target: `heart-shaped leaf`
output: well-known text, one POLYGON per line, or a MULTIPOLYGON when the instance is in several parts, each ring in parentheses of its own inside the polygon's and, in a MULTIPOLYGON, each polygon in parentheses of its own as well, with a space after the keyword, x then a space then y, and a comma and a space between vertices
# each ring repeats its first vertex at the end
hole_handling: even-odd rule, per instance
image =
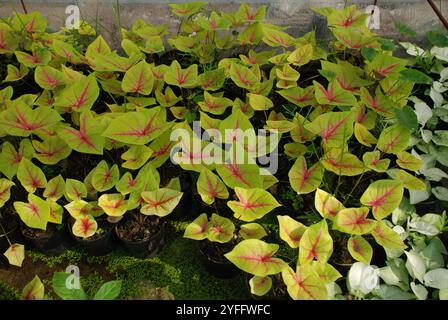
POLYGON ((279 223, 280 231, 280 238, 286 242, 292 248, 298 248, 300 244, 300 240, 306 230, 306 226, 287 215, 283 216, 278 215, 277 218, 279 223))
POLYGON ((22 294, 22 299, 25 300, 42 300, 44 297, 44 292, 45 288, 37 274, 33 279, 33 280, 28 283, 23 289, 22 294))
POLYGON ((85 216, 78 219, 77 218, 74 224, 73 223, 72 231, 75 236, 82 238, 88 238, 92 236, 96 233, 98 226, 97 222, 93 218, 89 216, 85 216))
POLYGON ((235 218, 248 222, 252 222, 253 221, 261 218, 268 213, 274 209, 280 206, 276 199, 267 191, 260 188, 249 189, 245 189, 238 187, 235 188, 235 193, 239 200, 240 201, 228 201, 227 205, 234 213, 235 218))
POLYGON ((271 290, 272 286, 272 280, 269 276, 263 277, 253 276, 249 281, 249 282, 251 293, 257 296, 262 296, 269 292, 271 290))
POLYGON ((121 166, 128 169, 134 170, 138 169, 144 165, 148 160, 152 156, 153 152, 150 148, 144 145, 140 145, 136 146, 131 146, 126 152, 122 153, 121 158, 126 160, 121 166))
POLYGON ((123 91, 125 92, 142 94, 143 95, 149 95, 152 91, 154 80, 150 65, 146 61, 142 61, 127 70, 123 78, 121 86, 123 91))
POLYGON ((230 68, 230 72, 229 73, 232 80, 236 85, 242 88, 250 90, 255 88, 260 82, 260 78, 250 69, 241 65, 236 63, 232 63, 230 68))
POLYGON ((354 95, 348 91, 343 89, 339 83, 339 82, 333 80, 329 84, 326 90, 322 85, 315 81, 313 81, 314 86, 315 90, 315 98, 319 104, 341 106, 357 106, 357 101, 354 95))
POLYGON ((14 266, 21 267, 22 263, 25 258, 25 249, 24 245, 13 243, 15 244, 11 244, 4 254, 4 255, 8 260, 9 264, 14 266))
POLYGON ((12 181, 2 178, 0 178, 0 208, 4 206, 5 203, 9 200, 10 196, 10 188, 14 185, 15 185, 12 181))
POLYGON ((86 197, 87 195, 87 189, 84 183, 80 181, 73 179, 67 179, 65 183, 65 197, 68 201, 81 200, 81 199, 86 197))
POLYGON ((203 240, 207 238, 208 234, 207 234, 209 223, 208 219, 207 214, 204 213, 199 216, 192 222, 186 227, 183 237, 190 239, 197 240, 203 240))
POLYGON ((214 213, 213 213, 208 225, 207 236, 208 240, 215 242, 224 243, 229 241, 233 238, 234 234, 235 227, 231 220, 227 218, 222 217, 214 213))
POLYGON ((54 200, 55 201, 61 198, 63 195, 65 191, 65 182, 62 176, 60 175, 59 175, 49 180, 45 188, 43 195, 45 198, 54 200))
POLYGON ((370 233, 375 226, 375 220, 367 219, 367 216, 370 210, 364 206, 360 208, 347 208, 340 210, 336 216, 334 223, 334 228, 345 233, 356 235, 361 235, 370 233))
POLYGON ((379 220, 381 221, 377 221, 375 228, 373 229, 371 233, 375 240, 379 244, 385 248, 392 250, 403 250, 407 247, 401 239, 399 234, 389 227, 386 224, 383 220, 379 220))
POLYGON ((302 265, 309 263, 315 259, 321 262, 327 262, 331 255, 333 251, 333 241, 328 231, 328 226, 325 220, 323 220, 320 222, 312 225, 307 228, 302 237, 300 241, 299 250, 299 260, 302 265))
POLYGON ((367 240, 360 236, 353 236, 348 240, 347 247, 348 245, 348 250, 351 256, 356 260, 365 264, 366 265, 370 265, 371 260, 373 255, 373 250, 371 246, 367 240))
POLYGON ((380 135, 378 139, 377 145, 378 149, 386 153, 397 153, 405 150, 408 146, 410 139, 410 134, 409 130, 399 124, 395 124, 383 130, 380 135))
POLYGON ((109 190, 115 186, 119 179, 119 170, 116 164, 110 168, 105 160, 102 160, 96 167, 94 170, 91 183, 96 190, 102 192, 109 190))
POLYGON ((403 151, 396 153, 397 157, 396 163, 402 168, 413 171, 417 171, 423 166, 424 162, 420 159, 413 155, 407 152, 403 151))
POLYGON ((364 163, 359 159, 355 155, 337 148, 333 148, 326 152, 323 157, 321 161, 326 170, 333 172, 338 175, 345 176, 354 176, 362 174, 365 170, 364 163))
POLYGON ((298 266, 295 273, 292 268, 288 267, 282 272, 282 276, 283 280, 287 287, 288 292, 291 298, 295 300, 325 300, 327 297, 327 290, 325 284, 319 277, 310 263, 309 265, 304 265, 298 266))
POLYGON ((25 189, 30 193, 34 193, 38 188, 45 188, 47 181, 45 175, 41 169, 35 165, 29 160, 27 158, 23 158, 18 166, 17 177, 20 182, 25 189))
POLYGON ((315 207, 322 217, 332 220, 337 216, 338 212, 345 208, 340 201, 330 194, 321 189, 317 189, 315 193, 315 207))
POLYGON ((57 136, 52 136, 47 138, 42 142, 33 139, 32 143, 36 151, 35 158, 39 160, 41 163, 51 165, 57 164, 60 161, 67 158, 72 152, 71 148, 67 145, 65 141, 57 136))
POLYGON ((388 168, 390 163, 390 159, 380 159, 381 156, 380 151, 371 151, 373 152, 368 152, 364 153, 363 157, 363 161, 367 168, 368 168, 377 172, 383 172, 387 171, 388 168))
POLYGON ((183 194, 184 193, 174 190, 165 188, 161 188, 154 191, 148 191, 142 192, 141 196, 145 202, 141 208, 141 213, 148 215, 156 215, 160 217, 164 217, 173 211, 178 204, 183 194))
POLYGON ((75 111, 81 113, 88 110, 93 106, 99 95, 99 88, 96 80, 94 76, 90 75, 83 79, 76 82, 65 89, 61 93, 56 96, 55 106, 63 108, 66 108, 70 111, 75 111))
POLYGON ((208 169, 204 168, 201 172, 198 179, 197 184, 197 190, 201 197, 202 201, 208 204, 212 204, 215 200, 215 198, 226 199, 230 196, 226 186, 218 176, 208 169))
POLYGON ((35 82, 42 88, 48 90, 54 90, 59 87, 66 83, 66 78, 62 72, 50 66, 37 66, 34 74, 35 82))
POLYGON ((345 142, 349 140, 353 133, 353 126, 354 118, 352 112, 329 112, 321 115, 316 118, 310 123, 304 126, 306 129, 315 134, 320 136, 324 144, 329 147, 339 147, 345 142))
POLYGON ((166 83, 170 85, 174 85, 183 88, 191 88, 197 86, 198 70, 198 66, 195 64, 190 65, 187 69, 182 69, 179 63, 175 60, 174 60, 167 71, 164 75, 164 79, 166 83))
POLYGON ((261 239, 267 235, 266 231, 264 229, 260 224, 256 223, 247 223, 240 226, 239 235, 244 239, 261 239))
POLYGON ((367 206, 371 206, 374 215, 377 220, 380 220, 388 216, 394 210, 398 207, 402 199, 403 195, 403 185, 400 181, 390 180, 378 180, 369 185, 361 197, 360 200, 361 203, 367 206))
POLYGON ((227 108, 233 105, 233 101, 227 98, 219 97, 214 96, 209 93, 206 90, 204 93, 204 101, 198 103, 201 109, 209 113, 216 115, 220 115, 224 113, 227 108))
POLYGON ((290 102, 300 107, 304 107, 309 105, 313 105, 315 103, 314 96, 314 86, 311 86, 304 88, 299 87, 295 86, 295 87, 278 91, 277 92, 284 98, 290 102))
POLYGON ((35 195, 29 193, 28 198, 28 203, 15 201, 13 205, 16 211, 19 215, 21 219, 28 227, 33 228, 39 229, 46 230, 47 223, 49 219, 50 213, 50 208, 47 202, 35 195))
POLYGON ((108 216, 115 217, 120 217, 124 215, 128 209, 128 201, 124 199, 124 197, 120 194, 102 194, 98 199, 98 204, 101 208, 108 216))
POLYGON ((324 169, 320 162, 314 164, 309 170, 306 162, 305 157, 301 156, 302 157, 297 158, 294 164, 291 168, 288 174, 290 183, 293 190, 300 194, 306 194, 311 192, 317 189, 321 183, 323 177, 324 169))

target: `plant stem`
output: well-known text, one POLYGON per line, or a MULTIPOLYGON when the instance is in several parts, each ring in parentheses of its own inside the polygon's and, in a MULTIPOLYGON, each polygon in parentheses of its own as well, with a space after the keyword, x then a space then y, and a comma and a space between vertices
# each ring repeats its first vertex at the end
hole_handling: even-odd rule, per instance
POLYGON ((10 246, 12 245, 12 244, 8 236, 7 235, 7 234, 1 222, 0 221, 0 226, 2 230, 2 231, 6 238, 10 246))

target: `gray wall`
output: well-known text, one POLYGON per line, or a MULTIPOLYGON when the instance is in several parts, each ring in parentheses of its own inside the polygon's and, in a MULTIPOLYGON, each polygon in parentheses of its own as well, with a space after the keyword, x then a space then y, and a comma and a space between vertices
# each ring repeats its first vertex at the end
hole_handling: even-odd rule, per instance
MULTIPOLYGON (((282 0, 248 0, 244 2, 256 5, 264 4, 268 5, 267 18, 271 23, 290 27, 289 32, 297 36, 315 28, 321 30, 326 20, 309 9, 313 6, 318 7, 328 6, 342 7, 345 1, 349 4, 357 4, 359 9, 364 9, 369 5, 373 4, 374 0, 353 0, 349 1, 337 0, 294 0, 290 1, 282 0)), ((116 0, 24 0, 29 11, 39 10, 48 19, 50 27, 55 31, 65 23, 66 16, 65 9, 68 4, 79 4, 82 16, 92 23, 98 16, 98 21, 102 28, 106 38, 113 44, 117 40, 118 30, 116 15, 116 0)), ((375 30, 378 34, 396 38, 400 38, 394 27, 394 21, 398 20, 410 25, 422 36, 427 30, 438 29, 443 30, 443 27, 427 2, 423 0, 377 0, 380 8, 380 30, 375 30)), ((135 19, 140 18, 152 23, 169 23, 172 29, 176 27, 177 21, 176 17, 171 15, 167 3, 188 1, 150 0, 119 0, 120 20, 123 27, 128 27, 135 19)), ((14 10, 22 12, 19 0, 0 0, 0 17, 10 16, 14 10)), ((210 7, 227 11, 235 10, 242 1, 209 0, 210 7)), ((436 4, 440 7, 444 16, 448 17, 448 0, 435 0, 436 4)))

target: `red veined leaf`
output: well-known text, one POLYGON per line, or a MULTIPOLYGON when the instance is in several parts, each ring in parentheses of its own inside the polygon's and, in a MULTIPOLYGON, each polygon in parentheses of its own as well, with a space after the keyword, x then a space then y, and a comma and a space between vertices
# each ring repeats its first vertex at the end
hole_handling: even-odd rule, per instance
POLYGON ((263 26, 263 42, 272 47, 277 47, 281 46, 286 48, 294 45, 294 38, 285 32, 282 31, 276 28, 271 27, 271 25, 265 24, 263 26))
POLYGON ((275 253, 278 251, 279 247, 277 244, 270 244, 258 239, 249 239, 242 241, 235 246, 232 251, 224 255, 225 257, 243 271, 257 276, 264 277, 273 274, 277 274, 287 268, 287 264, 282 260, 278 258, 274 258, 275 253))
POLYGON ((131 144, 144 145, 151 141, 160 135, 166 130, 171 127, 172 123, 167 123, 164 118, 160 107, 157 107, 149 109, 144 109, 140 111, 128 112, 113 119, 103 134, 103 136, 122 142, 131 144))
POLYGON ((111 52, 106 54, 96 54, 92 57, 86 56, 89 63, 93 70, 103 72, 124 72, 128 71, 131 67, 141 60, 143 53, 138 53, 133 55, 127 58, 119 56, 116 52, 111 52))
POLYGON ((118 165, 115 164, 110 168, 105 160, 102 160, 95 168, 93 172, 92 180, 91 182, 93 186, 97 191, 102 192, 109 190, 115 186, 119 179, 120 174, 119 173, 118 165))
POLYGON ((173 13, 180 17, 188 17, 193 15, 197 13, 202 10, 203 6, 207 4, 206 2, 202 2, 196 1, 198 2, 193 2, 177 4, 169 4, 173 13))
POLYGON ((134 170, 138 169, 144 165, 154 152, 150 148, 144 145, 132 146, 125 152, 120 157, 126 161, 120 165, 124 168, 126 168, 134 170))
POLYGON ((413 155, 407 152, 403 151, 396 153, 397 157, 396 163, 402 168, 413 171, 417 171, 422 167, 424 162, 420 159, 413 155))
POLYGON ((407 61, 403 59, 398 58, 385 53, 377 53, 371 62, 367 60, 366 62, 369 68, 374 71, 375 75, 380 78, 389 76, 393 74, 397 74, 398 73, 405 68, 407 61))
POLYGON ((313 57, 313 48, 312 44, 308 43, 298 47, 288 56, 287 61, 293 64, 293 65, 300 66, 307 64, 313 57))
POLYGON ((35 165, 29 160, 27 158, 23 158, 18 166, 17 177, 20 182, 25 189, 30 193, 34 193, 37 188, 45 188, 47 181, 45 175, 41 169, 35 165))
POLYGON ((334 28, 332 31, 338 41, 345 47, 351 49, 358 50, 364 47, 370 47, 375 46, 375 38, 368 33, 358 30, 351 28, 334 28))
POLYGON ((86 197, 87 195, 87 189, 83 182, 73 179, 67 179, 65 183, 65 198, 69 201, 81 200, 81 199, 86 197))
POLYGON ((321 262, 327 262, 331 255, 333 251, 333 241, 328 231, 328 226, 325 219, 320 222, 309 226, 302 236, 299 247, 299 258, 300 264, 307 264, 315 259, 321 262))
POLYGON ((233 101, 227 98, 217 97, 216 97, 205 91, 204 94, 204 101, 198 103, 201 109, 212 114, 216 115, 220 115, 224 113, 227 108, 233 105, 233 101))
POLYGON ((219 69, 215 69, 207 71, 198 76, 198 83, 202 88, 203 89, 207 91, 215 91, 221 89, 224 84, 225 78, 224 69, 222 68, 217 68, 219 69))
POLYGON ((248 4, 244 3, 242 3, 237 11, 234 15, 237 18, 242 20, 246 22, 262 21, 265 19, 267 7, 268 6, 262 5, 256 8, 251 8, 248 4))
POLYGON ((269 292, 271 290, 272 286, 272 279, 269 277, 260 277, 254 276, 249 280, 249 284, 251 289, 251 293, 257 296, 262 296, 269 292))
POLYGON ((339 211, 335 218, 334 223, 334 228, 345 233, 356 235, 360 235, 367 234, 371 232, 375 226, 375 220, 368 219, 366 218, 369 212, 369 208, 365 207, 359 208, 345 208, 339 211))
POLYGON ((80 128, 78 130, 69 126, 61 126, 56 131, 59 137, 60 137, 73 149, 81 153, 98 154, 103 154, 103 149, 105 145, 105 138, 101 135, 104 131, 105 127, 101 122, 96 119, 91 111, 86 111, 80 115, 80 128))
POLYGON ((50 209, 49 205, 46 201, 42 199, 37 196, 30 193, 28 196, 28 203, 15 201, 13 204, 16 211, 19 215, 21 219, 28 227, 38 229, 45 230, 49 219, 50 213, 50 209))
POLYGON ((66 144, 64 140, 56 136, 53 136, 46 139, 42 142, 35 140, 32 141, 34 147, 36 151, 35 158, 39 160, 42 163, 50 165, 53 165, 66 158, 71 154, 72 149, 66 144))
POLYGON ((153 152, 151 158, 152 156, 151 164, 156 168, 160 167, 164 162, 169 159, 171 150, 174 144, 174 142, 170 140, 170 136, 171 132, 167 131, 161 135, 151 142, 149 146, 153 152))
POLYGON ((317 163, 312 166, 309 170, 305 159, 302 155, 296 160, 294 164, 291 168, 288 175, 291 186, 298 194, 306 194, 311 192, 317 189, 321 183, 324 173, 324 169, 320 162, 317 163))
POLYGON ((122 88, 124 92, 138 93, 144 95, 149 95, 152 90, 154 81, 150 65, 145 61, 141 61, 126 71, 122 81, 122 88))
POLYGON ((226 186, 218 176, 208 169, 204 168, 201 172, 198 179, 197 184, 197 190, 200 195, 203 202, 210 205, 215 201, 215 198, 226 199, 230 196, 226 186))
POLYGON ((195 64, 190 65, 187 69, 182 69, 179 63, 175 60, 174 60, 165 74, 164 79, 166 83, 171 85, 175 85, 182 88, 191 88, 197 86, 198 70, 198 66, 195 64))
POLYGON ((388 175, 397 180, 403 183, 403 187, 409 190, 419 190, 423 191, 427 189, 427 186, 425 182, 404 170, 400 169, 391 169, 387 171, 388 175))
POLYGON ((338 175, 347 176, 353 176, 361 174, 365 171, 364 163, 354 155, 346 151, 337 148, 333 148, 326 152, 323 157, 321 161, 326 170, 333 172, 338 175))
POLYGON ((260 22, 255 22, 246 27, 238 36, 237 39, 238 43, 242 46, 253 45, 258 45, 262 39, 263 37, 263 28, 260 22))
POLYGON ((213 213, 211 218, 209 222, 207 233, 207 239, 213 242, 225 243, 231 240, 234 236, 235 226, 230 219, 222 217, 214 213, 213 213))
POLYGON ((296 113, 292 122, 293 122, 295 126, 294 127, 291 131, 290 134, 293 141, 300 143, 305 143, 312 140, 314 138, 314 134, 303 127, 309 123, 303 116, 298 113, 296 113))
POLYGON ((203 240, 207 238, 208 225, 209 223, 208 219, 207 214, 203 213, 194 220, 194 221, 187 225, 183 237, 186 238, 196 240, 203 240))
POLYGON ((247 223, 240 226, 239 235, 244 239, 261 239, 267 235, 266 231, 264 229, 260 224, 256 223, 247 223))
POLYGON ((252 70, 237 63, 231 62, 229 74, 233 82, 238 86, 242 88, 250 90, 255 88, 260 82, 260 77, 255 74, 252 70))
POLYGON ((37 274, 33 279, 33 280, 28 283, 23 289, 22 294, 22 299, 25 300, 42 300, 44 297, 44 292, 45 288, 37 274))
POLYGON ((244 164, 230 163, 226 163, 221 165, 217 165, 216 169, 219 175, 224 182, 227 186, 233 189, 236 187, 249 188, 258 188, 262 187, 262 180, 259 173, 259 167, 255 164, 244 164))
POLYGON ((168 86, 163 94, 161 90, 157 90, 156 89, 155 94, 157 101, 161 106, 166 107, 170 107, 174 105, 178 102, 182 100, 182 97, 177 97, 174 93, 172 89, 168 86))
POLYGON ((395 124, 388 127, 382 131, 378 139, 377 145, 378 149, 386 153, 397 153, 403 151, 408 147, 410 140, 410 133, 408 129, 404 127, 399 124, 395 124))
POLYGON ((328 219, 333 220, 341 210, 345 208, 341 202, 335 197, 321 189, 317 189, 315 193, 315 207, 322 217, 328 219))
POLYGON ((38 107, 34 109, 30 107, 21 99, 16 99, 12 105, 4 111, 0 113, 0 124, 7 133, 14 136, 19 136, 26 137, 33 133, 36 133, 41 130, 47 129, 62 120, 59 114, 54 110, 47 107, 38 107))
POLYGON ((32 54, 24 53, 26 52, 16 51, 14 53, 18 62, 30 68, 34 68, 38 66, 40 66, 47 65, 51 60, 51 54, 49 50, 42 48, 38 48, 40 49, 33 50, 32 54))
POLYGON ((0 178, 0 208, 4 206, 5 203, 9 200, 10 196, 10 188, 15 185, 14 182, 8 180, 3 178, 0 178))
POLYGON ((354 259, 363 263, 366 265, 370 265, 371 260, 373 255, 373 250, 371 246, 367 240, 360 236, 353 236, 348 240, 347 247, 348 245, 348 250, 350 254, 354 259))
POLYGON ((131 173, 130 172, 126 172, 120 179, 115 186, 116 190, 119 192, 123 195, 130 194, 128 193, 134 192, 138 192, 138 190, 143 190, 144 188, 144 182, 142 178, 140 177, 134 179, 131 173))
POLYGON ((261 218, 268 213, 274 209, 280 206, 280 205, 277 201, 269 192, 259 188, 249 189, 244 189, 239 187, 235 187, 235 193, 239 200, 240 201, 228 201, 227 204, 229 208, 233 211, 236 218, 247 222, 251 222, 261 218))
POLYGON ((93 105, 97 99, 99 95, 99 89, 95 76, 91 75, 69 86, 56 96, 55 106, 64 108, 68 108, 70 111, 83 112, 89 110, 93 105))
MULTIPOLYGON (((326 15, 328 20, 328 25, 337 27, 350 28, 356 30, 359 28, 351 28, 354 27, 363 27, 368 14, 362 12, 357 9, 356 5, 351 5, 345 7, 341 9, 333 9, 326 15)), ((320 12, 320 13, 325 15, 324 13, 320 12)))
POLYGON ((306 229, 306 226, 287 215, 283 216, 278 215, 277 218, 279 223, 280 231, 280 238, 286 242, 291 248, 298 248, 300 243, 300 239, 301 239, 306 229))
POLYGON ((65 189, 65 182, 62 176, 60 175, 59 175, 49 180, 44 191, 43 196, 48 199, 54 200, 55 201, 59 199, 63 196, 65 189))
POLYGON ((377 172, 383 172, 387 171, 388 168, 390 163, 390 159, 380 159, 380 151, 371 151, 373 152, 368 152, 364 153, 363 157, 363 161, 367 168, 368 168, 377 172))
POLYGON ((49 199, 47 199, 47 202, 49 206, 50 212, 49 218, 48 222, 56 224, 61 224, 62 222, 64 210, 62 206, 58 204, 55 200, 49 199))
POLYGON ((272 101, 268 98, 264 96, 257 94, 252 93, 248 93, 247 96, 249 100, 249 104, 252 108, 253 109, 257 111, 264 111, 269 109, 273 107, 274 106, 272 101))
POLYGON ((388 216, 394 210, 398 207, 402 199, 404 190, 403 185, 400 181, 390 180, 378 180, 369 185, 361 197, 360 200, 361 203, 367 206, 371 206, 374 215, 377 220, 380 220, 388 216))
POLYGON ((11 244, 4 254, 4 255, 8 260, 9 264, 14 266, 21 267, 22 263, 25 258, 25 249, 24 245, 13 243, 15 244, 11 244))
MULTIPOLYGON (((20 65, 20 69, 19 69, 15 66, 11 64, 7 64, 7 75, 5 79, 4 78, 4 82, 11 82, 20 80, 26 76, 29 72, 29 70, 25 65, 21 64, 20 65)), ((0 51, 1 53, 1 48, 0 51)))
POLYGON ((39 11, 34 11, 34 12, 22 14, 14 11, 13 17, 11 21, 13 28, 17 31, 24 31, 30 34, 35 33, 45 32, 47 24, 46 20, 39 11))
POLYGON ((0 27, 0 54, 12 53, 15 49, 17 49, 18 42, 11 29, 7 24, 1 22, 0 27))
POLYGON ((387 118, 390 118, 395 116, 394 110, 395 104, 390 98, 383 94, 381 90, 378 86, 375 93, 375 97, 372 97, 369 92, 366 88, 361 88, 360 91, 361 102, 362 102, 368 107, 375 111, 379 114, 387 118))
POLYGON ((282 273, 283 280, 287 287, 287 290, 291 298, 295 300, 323 300, 327 299, 327 291, 324 280, 323 282, 316 272, 311 264, 307 265, 298 265, 295 273, 292 268, 288 266, 282 273))
POLYGON ((386 224, 383 220, 379 220, 381 221, 377 221, 376 226, 372 231, 372 235, 378 244, 379 244, 385 248, 392 250, 403 250, 407 247, 401 239, 399 234, 389 227, 386 224))
POLYGON ((361 87, 366 87, 374 83, 368 80, 363 79, 364 71, 359 67, 355 66, 348 62, 343 60, 337 60, 337 63, 332 63, 324 60, 320 62, 322 66, 322 71, 328 71, 330 75, 326 75, 326 78, 330 81, 334 78, 343 89, 353 93, 358 94, 361 87))
POLYGON ((278 91, 277 92, 283 97, 290 102, 294 103, 294 104, 299 106, 302 107, 315 104, 314 93, 314 86, 311 86, 304 88, 299 87, 295 86, 295 87, 278 91))
POLYGON ((315 92, 315 97, 318 103, 324 105, 347 106, 357 106, 357 101, 354 95, 348 91, 343 89, 338 81, 333 80, 329 82, 328 89, 325 89, 319 82, 313 81, 315 92))
POLYGON ((88 238, 92 236, 97 232, 98 226, 97 222, 93 218, 89 216, 86 216, 75 220, 77 221, 73 224, 72 231, 75 236, 82 238, 88 238))
POLYGON ((349 140, 353 133, 353 126, 354 118, 353 113, 348 111, 349 112, 330 112, 322 114, 317 117, 309 124, 305 125, 305 129, 306 129, 322 138, 324 144, 329 147, 339 147, 345 142, 349 140))
POLYGON ((282 80, 295 82, 299 80, 300 74, 297 70, 293 69, 289 64, 284 64, 284 65, 280 67, 280 66, 275 67, 275 71, 277 78, 282 80))
POLYGON ((83 62, 83 58, 81 54, 77 51, 74 48, 70 43, 55 39, 52 41, 51 48, 54 50, 55 54, 61 57, 66 59, 68 61, 73 64, 79 64, 83 62))
POLYGON ((146 215, 156 215, 162 217, 167 215, 171 213, 175 208, 178 204, 183 194, 184 193, 174 190, 165 188, 161 188, 154 191, 145 191, 141 193, 141 196, 145 202, 142 206, 140 212, 146 215))
POLYGON ((50 66, 38 66, 35 70, 34 77, 37 84, 42 88, 48 90, 54 90, 59 87, 66 83, 66 78, 62 72, 50 66))
POLYGON ((365 127, 363 125, 356 122, 354 128, 354 132, 355 136, 359 143, 366 146, 370 147, 377 142, 377 140, 375 136, 365 127))
POLYGON ((121 217, 127 212, 128 208, 128 201, 123 198, 125 197, 120 194, 115 193, 113 194, 105 194, 101 195, 98 199, 98 205, 108 216, 113 217, 121 217))

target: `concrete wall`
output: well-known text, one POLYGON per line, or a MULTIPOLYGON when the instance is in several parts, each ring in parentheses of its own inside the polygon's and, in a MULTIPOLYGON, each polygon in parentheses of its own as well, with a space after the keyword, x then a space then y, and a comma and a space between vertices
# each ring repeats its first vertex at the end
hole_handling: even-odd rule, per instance
MULTIPOLYGON (((372 4, 375 0, 319 0, 315 1, 307 0, 246 0, 245 2, 255 5, 268 4, 267 18, 270 23, 291 27, 288 32, 297 36, 315 28, 322 33, 325 25, 325 19, 312 11, 310 7, 321 7, 325 6, 342 7, 346 1, 349 4, 357 4, 358 8, 363 9, 372 4)), ((48 20, 50 28, 56 30, 64 24, 66 19, 65 8, 70 4, 78 4, 83 17, 90 22, 97 20, 101 31, 112 44, 116 43, 118 36, 117 9, 116 0, 24 0, 29 11, 39 10, 48 20)), ((422 36, 427 30, 439 29, 443 31, 443 27, 427 2, 423 0, 378 0, 378 5, 380 9, 380 30, 375 30, 378 34, 396 38, 400 37, 394 27, 394 21, 399 20, 409 25, 422 36)), ((170 0, 119 0, 120 20, 123 27, 129 27, 135 19, 140 18, 152 23, 169 23, 172 29, 176 28, 177 18, 171 14, 167 3, 188 1, 170 0)), ((14 10, 22 12, 19 0, 0 0, 0 17, 10 16, 14 10)), ((228 0, 209 0, 209 7, 216 9, 230 11, 237 9, 242 1, 228 0)), ((440 8, 444 16, 448 17, 448 0, 434 0, 440 8)))

